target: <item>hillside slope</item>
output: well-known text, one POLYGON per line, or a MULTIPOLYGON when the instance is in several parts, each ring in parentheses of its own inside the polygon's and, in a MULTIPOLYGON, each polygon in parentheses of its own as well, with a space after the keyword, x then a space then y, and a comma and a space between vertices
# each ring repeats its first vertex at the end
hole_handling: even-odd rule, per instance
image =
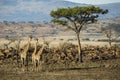
MULTIPOLYGON (((1 0, 0 3, 0 21, 5 21, 3 20, 10 21, 34 21, 49 22, 51 19, 50 15, 49 15, 51 10, 54 10, 58 8, 65 7, 83 6, 87 6, 89 4, 85 4, 75 3, 71 2, 62 0, 11 0, 13 1, 7 0, 1 0)), ((95 6, 100 6, 101 8, 108 9, 109 11, 109 13, 103 17, 102 15, 101 18, 113 18, 120 17, 120 9, 119 7, 120 3, 112 3, 110 4, 97 5, 95 6)))

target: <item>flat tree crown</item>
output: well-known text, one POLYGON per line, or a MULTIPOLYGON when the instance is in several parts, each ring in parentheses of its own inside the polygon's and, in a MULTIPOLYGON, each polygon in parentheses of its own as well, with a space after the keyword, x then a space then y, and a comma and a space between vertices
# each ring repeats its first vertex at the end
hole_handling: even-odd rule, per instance
POLYGON ((109 11, 106 9, 104 10, 98 7, 92 6, 85 6, 81 7, 77 6, 78 7, 71 7, 73 8, 67 7, 69 8, 59 8, 56 10, 51 11, 50 15, 54 18, 52 21, 55 22, 65 25, 65 23, 68 23, 66 22, 67 20, 79 23, 85 22, 85 23, 89 21, 94 22, 96 18, 100 17, 97 15, 101 14, 105 14, 109 11))

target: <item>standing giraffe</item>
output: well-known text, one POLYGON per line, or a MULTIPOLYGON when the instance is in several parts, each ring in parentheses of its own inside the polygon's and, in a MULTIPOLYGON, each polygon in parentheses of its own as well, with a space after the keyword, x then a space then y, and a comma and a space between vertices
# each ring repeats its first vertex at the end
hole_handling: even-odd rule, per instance
MULTIPOLYGON (((35 62, 34 58, 35 60, 35 57, 36 53, 37 55, 37 49, 38 39, 35 39, 35 43, 34 50, 32 54, 32 64, 36 63, 35 62)), ((35 66, 36 65, 33 65, 33 69, 35 66)))
MULTIPOLYGON (((20 54, 20 56, 22 64, 22 69, 23 67, 24 66, 25 66, 26 59, 27 57, 27 53, 29 49, 30 45, 30 42, 32 38, 30 35, 28 38, 28 42, 25 46, 23 50, 20 54)), ((24 69, 23 68, 23 70, 24 70, 24 69)))
POLYGON ((36 51, 37 49, 37 41, 39 40, 36 40, 35 48, 33 53, 32 56, 33 67, 34 65, 33 69, 35 67, 37 69, 39 65, 41 55, 44 49, 45 45, 44 43, 41 48, 40 48, 38 52, 36 51))

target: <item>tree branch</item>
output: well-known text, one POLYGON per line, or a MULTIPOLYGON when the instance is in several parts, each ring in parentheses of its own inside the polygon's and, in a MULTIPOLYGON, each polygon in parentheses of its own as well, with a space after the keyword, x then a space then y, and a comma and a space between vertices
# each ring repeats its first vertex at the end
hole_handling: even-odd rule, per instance
POLYGON ((76 24, 74 20, 73 21, 70 17, 66 17, 73 25, 75 28, 70 27, 72 28, 71 29, 75 31, 76 33, 78 29, 76 24))

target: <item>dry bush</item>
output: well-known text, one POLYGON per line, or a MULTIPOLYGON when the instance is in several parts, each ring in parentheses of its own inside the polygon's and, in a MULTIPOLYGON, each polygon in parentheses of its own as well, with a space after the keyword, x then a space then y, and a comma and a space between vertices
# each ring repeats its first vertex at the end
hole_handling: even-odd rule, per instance
MULTIPOLYGON (((44 54, 44 62, 47 64, 64 64, 68 61, 72 61, 70 62, 74 61, 78 61, 76 60, 77 52, 77 47, 76 49, 77 46, 70 43, 64 43, 62 44, 61 44, 57 47, 50 48, 49 51, 48 53, 44 54)), ((45 52, 47 52, 48 51, 47 48, 45 52)))
POLYGON ((119 50, 120 48, 118 47, 116 47, 112 46, 112 48, 104 46, 103 47, 95 46, 91 46, 89 47, 88 45, 88 47, 84 49, 84 52, 87 56, 90 60, 95 60, 93 61, 100 60, 106 60, 116 58, 118 57, 116 53, 118 53, 119 55, 120 52, 116 50, 119 50), (86 49, 86 50, 85 51, 85 49, 86 49), (89 57, 90 57, 91 58, 89 58, 89 57))
MULTIPOLYGON (((71 43, 66 43, 65 41, 65 43, 58 45, 60 46, 49 48, 45 48, 44 52, 43 50, 42 60, 43 60, 45 64, 63 64, 75 62, 75 63, 78 62, 78 58, 77 49, 78 47, 75 45, 71 43)), ((88 61, 92 60, 90 61, 106 60, 116 58, 117 58, 116 53, 120 53, 118 52, 120 51, 118 47, 117 47, 115 51, 115 48, 110 49, 112 48, 110 48, 105 46, 101 47, 97 46, 85 46, 87 47, 83 47, 82 49, 84 60, 90 60, 88 61)))
MULTIPOLYGON (((60 46, 54 47, 45 47, 44 51, 43 49, 43 54, 41 55, 41 59, 44 63, 45 64, 69 64, 73 62, 74 63, 78 62, 78 46, 75 45, 71 43, 65 42, 65 43, 58 45, 60 46)), ((117 58, 120 56, 120 47, 118 46, 114 46, 111 48, 105 46, 101 47, 97 46, 84 46, 86 47, 82 47, 82 51, 84 60, 90 61, 91 59, 91 61, 106 60, 110 59, 117 58)), ((17 55, 16 51, 17 52, 19 53, 20 52, 15 49, 17 48, 13 48, 11 47, 9 48, 8 48, 0 50, 0 58, 3 59, 8 58, 12 58, 16 59, 17 55)), ((34 49, 34 47, 30 47, 29 52, 29 56, 31 60, 31 54, 33 53, 34 49)), ((41 48, 41 45, 38 45, 38 49, 41 48)))

